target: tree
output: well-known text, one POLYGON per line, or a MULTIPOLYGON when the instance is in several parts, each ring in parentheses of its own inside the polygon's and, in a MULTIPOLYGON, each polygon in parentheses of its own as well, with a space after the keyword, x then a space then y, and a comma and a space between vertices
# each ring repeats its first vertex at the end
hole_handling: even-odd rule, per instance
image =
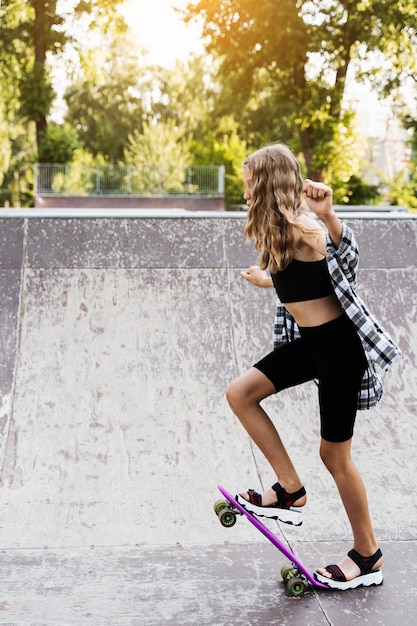
POLYGON ((14 58, 14 65, 18 70, 15 83, 17 88, 21 116, 26 119, 35 122, 37 142, 39 146, 47 125, 46 118, 54 97, 46 65, 47 52, 56 53, 65 42, 65 35, 62 30, 63 18, 57 14, 56 9, 57 0, 31 0, 27 2, 20 0, 11 0, 2 7, 2 20, 0 28, 0 36, 2 43, 2 54, 14 58))
POLYGON ((123 0, 68 0, 61 2, 54 0, 3 0, 0 5, 0 180, 3 180, 0 196, 4 202, 11 202, 14 206, 32 204, 31 196, 33 183, 32 166, 44 149, 43 142, 47 136, 48 118, 52 102, 55 96, 51 75, 52 59, 61 57, 70 45, 73 51, 79 51, 86 41, 86 30, 96 35, 100 32, 101 38, 126 29, 126 25, 117 12, 117 7, 123 0))
POLYGON ((15 125, 8 125, 8 146, 9 152, 8 167, 4 170, 2 189, 0 192, 0 197, 3 202, 15 207, 22 206, 33 206, 33 170, 32 166, 36 156, 34 151, 35 139, 35 125, 31 123, 28 127, 18 124, 15 125))
MULTIPOLYGON (((388 89, 394 77, 405 71, 397 61, 401 52, 402 62, 414 63, 415 53, 414 33, 417 25, 417 17, 414 0, 328 0, 324 1, 281 0, 275 3, 264 0, 202 0, 189 4, 184 14, 184 20, 202 19, 207 52, 220 61, 218 76, 221 87, 217 108, 220 114, 227 110, 239 122, 251 145, 257 145, 280 137, 302 152, 308 176, 320 180, 326 175, 338 151, 338 144, 350 123, 352 113, 344 108, 343 99, 348 72, 354 61, 362 59, 371 52, 380 51, 389 62, 390 72, 384 79, 384 86, 388 89)), ((373 73, 376 68, 369 68, 367 76, 373 73)))
POLYGON ((149 86, 150 106, 150 113, 155 120, 167 121, 168 119, 175 120, 177 126, 193 130, 194 138, 203 139, 213 110, 215 94, 212 78, 212 68, 210 63, 206 58, 201 56, 191 55, 186 64, 178 60, 172 69, 160 67, 152 67, 148 69, 152 75, 152 81, 149 86))
POLYGON ((124 36, 115 36, 106 47, 87 50, 82 54, 79 75, 66 91, 65 98, 68 108, 65 121, 75 129, 85 149, 95 156, 102 155, 109 163, 116 163, 123 159, 125 147, 128 143, 128 137, 134 128, 141 129, 146 116, 143 102, 150 90, 147 86, 148 80, 144 69, 140 70, 138 54, 132 42, 124 36))
POLYGON ((51 122, 48 126, 40 145, 38 157, 40 163, 47 163, 64 164, 72 161, 76 150, 80 147, 80 142, 76 133, 70 126, 51 122))
POLYGON ((12 59, 16 72, 13 83, 17 91, 17 95, 20 105, 20 114, 23 118, 36 124, 36 140, 38 149, 47 129, 47 119, 54 97, 54 93, 50 76, 50 67, 48 63, 48 55, 60 55, 67 44, 76 45, 76 37, 66 29, 66 16, 63 11, 68 7, 70 15, 76 18, 87 16, 88 27, 92 30, 100 27, 105 31, 109 30, 112 21, 116 21, 114 28, 123 28, 123 22, 120 16, 117 17, 117 6, 123 0, 75 0, 59 4, 58 0, 10 0, 2 4, 0 16, 0 57, 12 59))
POLYGON ((150 123, 145 122, 141 130, 136 129, 129 137, 129 147, 125 149, 126 163, 136 166, 135 183, 135 188, 144 191, 150 190, 154 193, 178 193, 184 191, 184 187, 186 167, 191 164, 190 145, 191 138, 184 129, 178 128, 174 120, 168 120, 164 122, 150 123))
POLYGON ((194 165, 221 165, 225 167, 226 190, 225 199, 226 205, 242 203, 243 177, 242 164, 248 153, 246 142, 239 137, 239 126, 231 115, 223 114, 220 118, 215 109, 218 87, 213 78, 214 66, 211 59, 201 56, 191 55, 187 63, 177 62, 173 69, 153 68, 152 94, 154 98, 151 108, 155 120, 162 121, 175 120, 175 126, 187 133, 192 132, 192 139, 189 148, 194 165))
POLYGON ((402 117, 405 126, 408 130, 410 135, 410 158, 405 169, 397 174, 396 174, 389 190, 389 199, 390 203, 398 205, 406 205, 413 211, 417 211, 417 119, 409 111, 403 112, 402 117))
POLYGON ((204 165, 209 164, 225 166, 225 202, 226 206, 244 204, 243 195, 244 184, 243 177, 243 163, 248 153, 247 143, 239 137, 238 129, 238 125, 230 116, 226 116, 216 121, 216 126, 207 132, 203 141, 199 141, 193 140, 191 147, 194 163, 204 165))

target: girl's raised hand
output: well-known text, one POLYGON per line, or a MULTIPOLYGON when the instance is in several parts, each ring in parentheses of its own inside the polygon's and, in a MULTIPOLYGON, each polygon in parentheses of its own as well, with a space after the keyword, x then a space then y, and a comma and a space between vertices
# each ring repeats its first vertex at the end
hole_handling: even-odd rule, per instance
POLYGON ((305 179, 303 186, 303 190, 308 207, 314 212, 317 217, 322 218, 329 214, 332 209, 333 193, 332 189, 323 183, 313 181, 309 179, 305 179))

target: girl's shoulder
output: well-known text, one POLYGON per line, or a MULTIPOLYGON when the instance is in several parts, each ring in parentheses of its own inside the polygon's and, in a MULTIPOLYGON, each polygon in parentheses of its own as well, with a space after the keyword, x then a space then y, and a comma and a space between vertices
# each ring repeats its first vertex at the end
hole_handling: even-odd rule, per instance
POLYGON ((318 221, 305 212, 303 212, 297 216, 294 221, 294 226, 300 228, 302 230, 318 232, 322 230, 322 228, 318 221))
POLYGON ((317 253, 321 256, 325 256, 326 252, 325 231, 318 221, 306 214, 302 214, 297 217, 293 225, 294 243, 294 248, 299 251, 303 251, 308 260, 316 260, 316 258, 309 258, 312 257, 316 257, 317 253))

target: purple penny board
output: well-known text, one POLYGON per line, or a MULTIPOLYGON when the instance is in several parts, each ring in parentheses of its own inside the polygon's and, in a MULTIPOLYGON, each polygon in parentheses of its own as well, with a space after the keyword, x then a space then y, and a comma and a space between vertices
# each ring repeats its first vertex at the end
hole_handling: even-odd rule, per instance
POLYGON ((219 490, 229 503, 242 514, 277 548, 285 557, 289 559, 298 570, 313 586, 328 589, 329 587, 315 579, 313 575, 284 543, 279 540, 277 536, 266 527, 259 519, 254 516, 236 501, 236 499, 221 486, 217 486, 219 490))

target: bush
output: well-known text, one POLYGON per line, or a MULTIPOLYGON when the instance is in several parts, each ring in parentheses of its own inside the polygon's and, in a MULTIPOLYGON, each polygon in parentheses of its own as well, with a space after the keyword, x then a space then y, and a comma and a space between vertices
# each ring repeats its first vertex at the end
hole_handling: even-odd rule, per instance
POLYGON ((75 151, 82 146, 75 132, 67 125, 61 125, 52 122, 48 125, 47 130, 39 148, 38 160, 40 163, 61 164, 69 163, 73 160, 75 151))
POLYGON ((334 201, 336 204, 357 205, 367 205, 375 204, 381 193, 380 189, 378 185, 370 185, 366 183, 359 177, 355 175, 352 175, 347 182, 339 185, 335 185, 334 201))

